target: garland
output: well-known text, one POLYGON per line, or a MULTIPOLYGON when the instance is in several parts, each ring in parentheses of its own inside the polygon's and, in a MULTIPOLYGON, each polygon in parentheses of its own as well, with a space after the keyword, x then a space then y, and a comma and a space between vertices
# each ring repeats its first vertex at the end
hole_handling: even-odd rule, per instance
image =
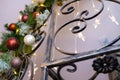
MULTIPOLYGON (((42 32, 41 27, 43 27, 44 24, 48 18, 51 12, 51 8, 54 2, 54 0, 34 0, 34 2, 29 5, 27 5, 25 6, 25 10, 21 11, 20 12, 21 17, 19 21, 18 22, 9 24, 5 24, 4 26, 7 31, 6 33, 3 33, 2 38, 1 36, 2 41, 0 45, 0 74, 6 73, 6 72, 12 68, 13 68, 18 71, 17 69, 19 69, 23 61, 22 62, 21 55, 24 55, 31 52, 34 44, 39 40, 37 35, 39 33, 35 33, 35 31, 38 31, 40 33, 42 32), (23 52, 24 49, 24 54, 23 52)), ((63 1, 64 0, 57 0, 57 5, 61 6, 63 1)))

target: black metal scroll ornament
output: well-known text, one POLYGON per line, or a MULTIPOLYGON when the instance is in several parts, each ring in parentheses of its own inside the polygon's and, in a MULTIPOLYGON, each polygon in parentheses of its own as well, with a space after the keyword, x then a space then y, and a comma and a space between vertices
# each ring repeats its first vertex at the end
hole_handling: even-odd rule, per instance
MULTIPOLYGON (((84 31, 87 27, 87 23, 86 20, 90 20, 94 18, 100 14, 103 10, 104 9, 104 5, 102 1, 103 0, 96 0, 99 1, 102 5, 102 6, 99 12, 98 12, 92 16, 88 17, 87 16, 89 15, 89 11, 87 10, 82 11, 79 17, 79 18, 74 19, 68 22, 63 25, 55 32, 54 39, 56 39, 56 37, 64 27, 65 27, 69 24, 76 22, 84 23, 84 26, 73 26, 72 30, 70 31, 74 34, 84 31)), ((64 10, 64 8, 65 8, 72 3, 73 3, 81 0, 74 0, 65 5, 61 8, 61 13, 64 15, 72 13, 75 9, 76 8, 72 7, 72 6, 68 8, 66 12, 62 10, 64 10)), ((76 53, 66 52, 67 51, 62 50, 56 46, 55 41, 54 42, 54 46, 56 50, 64 54, 69 55, 75 55, 76 53)), ((81 53, 79 52, 77 53, 77 54, 81 53)))
POLYGON ((70 64, 62 65, 58 67, 57 74, 60 80, 64 80, 62 76, 61 77, 61 73, 60 73, 63 68, 67 66, 70 66, 74 68, 72 69, 67 68, 67 71, 71 73, 75 72, 76 70, 77 72, 77 68, 76 64, 72 63, 70 64))
MULTIPOLYGON (((115 57, 111 56, 105 56, 102 58, 98 58, 92 62, 94 63, 92 65, 93 69, 97 72, 88 80, 93 80, 97 77, 99 73, 103 73, 105 74, 113 72, 115 70, 119 72, 120 72, 120 66, 117 59, 115 57)), ((102 5, 102 7, 100 11, 94 15, 90 17, 86 17, 89 15, 89 11, 87 10, 82 11, 79 17, 79 18, 72 20, 68 22, 63 25, 55 32, 54 39, 56 39, 56 36, 60 33, 61 29, 62 29, 68 25, 69 24, 79 21, 84 23, 85 24, 84 27, 81 28, 81 26, 74 26, 71 31, 74 35, 75 34, 81 32, 85 30, 87 26, 87 22, 85 21, 90 20, 94 18, 100 14, 103 10, 104 9, 104 5, 102 1, 103 0, 96 0, 99 1, 102 5)), ((75 64, 71 63, 71 64, 62 65, 58 67, 58 72, 57 70, 58 78, 59 76, 60 80, 64 80, 61 75, 60 73, 62 69, 66 67, 67 66, 71 65, 74 69, 70 70, 71 69, 67 69, 68 72, 75 72, 77 70, 77 66, 75 64)), ((72 3, 76 2, 77 1, 81 1, 79 0, 76 0, 72 1, 65 5, 61 8, 61 12, 64 16, 65 15, 72 13, 75 9, 75 8, 71 6, 71 7, 68 8, 66 12, 64 11, 63 11, 66 7, 72 3)), ((111 46, 120 40, 120 35, 118 36, 112 41, 103 47, 98 50, 111 46)), ((75 55, 75 53, 72 53, 64 51, 58 48, 57 47, 54 42, 54 45, 57 51, 58 51, 64 54, 69 55, 75 55)), ((105 0, 108 1, 114 2, 120 4, 120 2, 116 0, 105 0)), ((76 53, 79 54, 79 53, 80 52, 76 53)))
POLYGON ((81 1, 79 0, 74 0, 70 2, 65 5, 61 8, 61 13, 65 15, 66 15, 71 13, 76 9, 72 6, 67 9, 67 11, 63 11, 64 9, 65 8, 72 3, 76 2, 77 1, 81 1))
MULTIPOLYGON (((71 13, 76 9, 72 6, 68 7, 67 11, 63 11, 66 7, 67 9, 67 6, 78 1, 82 1, 80 0, 74 0, 70 2, 65 5, 61 8, 61 13, 64 15, 66 15, 71 13)), ((90 20, 94 18, 100 14, 103 10, 104 9, 104 5, 102 0, 96 0, 100 2, 102 6, 100 10, 95 14, 92 16, 84 18, 86 20, 90 20)), ((83 10, 85 11, 81 12, 81 16, 82 15, 85 13, 87 14, 84 15, 87 16, 88 16, 89 12, 88 10, 83 10), (88 13, 86 13, 86 12, 87 12, 88 13)))

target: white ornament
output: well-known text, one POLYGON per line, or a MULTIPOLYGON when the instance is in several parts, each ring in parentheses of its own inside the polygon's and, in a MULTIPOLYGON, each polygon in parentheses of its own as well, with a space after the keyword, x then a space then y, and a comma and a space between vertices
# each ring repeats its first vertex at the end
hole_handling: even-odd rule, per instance
POLYGON ((35 37, 32 35, 29 34, 25 36, 24 39, 24 43, 27 45, 33 45, 35 42, 35 37))

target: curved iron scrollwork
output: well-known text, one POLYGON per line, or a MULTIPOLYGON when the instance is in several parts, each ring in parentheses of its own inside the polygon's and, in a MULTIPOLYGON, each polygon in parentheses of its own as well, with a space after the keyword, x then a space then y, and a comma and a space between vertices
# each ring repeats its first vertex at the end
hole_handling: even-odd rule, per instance
MULTIPOLYGON (((65 11, 67 12, 63 11, 66 7, 67 9, 67 6, 78 1, 82 1, 80 0, 74 0, 70 2, 63 6, 60 11, 61 11, 62 14, 65 15, 72 13, 75 9, 73 6, 68 7, 67 11, 65 11)), ((103 10, 104 8, 104 4, 102 0, 96 0, 99 1, 101 3, 102 7, 101 8, 97 13, 90 17, 86 18, 84 17, 85 20, 90 20, 94 18, 100 14, 103 10)), ((85 11, 82 11, 80 16, 84 14, 86 15, 84 16, 88 16, 89 12, 88 10, 83 10, 85 11)))
MULTIPOLYGON (((112 56, 107 56, 107 55, 103 58, 96 58, 98 59, 94 60, 93 65, 92 65, 94 69, 97 72, 88 80, 94 80, 100 72, 101 73, 109 73, 115 71, 113 70, 118 70, 116 71, 120 72, 120 66, 117 60, 117 59, 112 56)), ((87 10, 82 11, 79 16, 79 18, 74 19, 64 24, 55 32, 54 39, 56 39, 56 36, 59 34, 61 30, 67 26, 67 25, 78 21, 79 22, 85 23, 84 24, 84 25, 81 29, 81 26, 73 26, 73 28, 71 30, 72 33, 74 34, 84 31, 87 27, 87 23, 86 21, 90 20, 96 17, 101 14, 101 13, 104 9, 104 4, 102 0, 96 0, 99 1, 102 5, 102 6, 100 10, 95 14, 93 16, 87 17, 88 16, 90 12, 87 10)), ((59 65, 57 71, 57 76, 58 76, 60 80, 64 80, 64 79, 61 75, 61 70, 67 66, 71 66, 74 68, 72 69, 67 69, 67 71, 72 73, 73 72, 77 71, 77 65, 73 63, 76 63, 74 62, 69 64, 67 64, 59 65)), ((73 12, 76 9, 72 6, 68 7, 67 11, 64 11, 65 8, 67 8, 67 6, 78 1, 81 1, 79 0, 74 0, 70 2, 65 5, 61 8, 61 12, 63 15, 67 15, 73 12)), ((120 35, 118 36, 112 41, 103 47, 97 50, 100 50, 107 47, 111 46, 120 40, 120 35)), ((55 40, 54 42, 54 46, 56 50, 64 54, 69 55, 76 55, 76 53, 73 53, 67 52, 58 48, 55 43, 55 40)), ((104 0, 107 1, 114 2, 120 4, 120 2, 116 0, 104 0)), ((79 52, 78 53, 79 55, 79 52)))
MULTIPOLYGON (((60 32, 60 31, 68 25, 72 23, 77 22, 84 23, 84 24, 83 28, 82 26, 73 26, 72 30, 70 31, 74 34, 79 33, 85 30, 87 26, 87 22, 85 21, 90 20, 94 18, 100 14, 103 10, 104 9, 104 5, 102 1, 103 0, 96 0, 99 1, 102 5, 102 6, 99 12, 98 12, 94 15, 89 17, 85 17, 89 15, 89 11, 87 10, 82 11, 79 16, 79 18, 74 19, 68 22, 63 25, 55 32, 54 39, 56 39, 56 37, 60 32)), ((78 1, 81 1, 79 0, 74 0, 70 2, 65 5, 61 8, 61 13, 64 15, 66 15, 71 13, 76 9, 73 7, 72 6, 68 8, 66 12, 63 11, 64 9, 65 8, 72 3, 74 3, 78 1)), ((54 46, 56 50, 64 54, 69 55, 74 55, 77 53, 73 53, 67 52, 63 50, 62 50, 56 46, 55 41, 54 42, 54 46)))
MULTIPOLYGON (((75 34, 76 33, 77 33, 81 32, 85 30, 87 26, 87 22, 85 21, 90 20, 96 17, 102 12, 104 8, 104 4, 102 0, 96 0, 99 1, 102 5, 102 7, 99 12, 92 16, 87 18, 84 16, 88 16, 89 12, 90 11, 86 10, 82 11, 79 18, 72 20, 66 23, 59 28, 58 29, 55 33, 54 38, 55 40, 56 38, 56 37, 62 29, 68 25, 69 24, 79 21, 84 23, 85 24, 84 27, 81 28, 80 26, 74 26, 71 31, 71 32, 75 34)), ((64 9, 65 8, 72 3, 76 2, 77 1, 81 1, 79 0, 74 0, 65 5, 61 8, 61 12, 63 15, 68 14, 69 14, 74 11, 75 8, 74 7, 70 7, 69 6, 68 11, 65 12, 63 11, 64 9)), ((101 48, 100 49, 110 46, 114 44, 118 41, 120 40, 120 36, 117 37, 112 41, 103 47, 101 48)), ((65 52, 67 51, 62 50, 56 46, 55 42, 54 45, 56 49, 57 50, 62 53, 68 55, 75 55, 75 53, 65 52)), ((113 2, 119 4, 120 4, 120 2, 116 0, 104 0, 107 1, 113 2)), ((79 52, 78 53, 79 55, 79 52)))
MULTIPOLYGON (((58 29, 55 34, 54 39, 55 39, 60 30, 66 26, 67 25, 74 22, 80 21, 81 23, 81 21, 84 22, 85 26, 84 24, 84 27, 80 28, 80 26, 78 26, 72 27, 74 28, 70 31, 73 33, 77 33, 82 31, 85 30, 86 26, 87 28, 87 25, 84 19, 77 19, 73 20, 65 24, 58 29)), ((62 53, 68 55, 75 55, 75 53, 71 53, 60 50, 54 43, 54 45, 56 49, 57 50, 62 53)))
POLYGON ((71 73, 75 72, 76 70, 77 72, 77 68, 76 64, 72 63, 70 64, 62 65, 58 67, 57 74, 60 80, 64 80, 62 76, 61 75, 61 71, 64 67, 69 66, 73 67, 73 69, 71 69, 67 68, 67 71, 71 73))
POLYGON ((66 7, 72 3, 73 3, 77 1, 81 1, 79 0, 74 0, 70 2, 63 6, 60 11, 61 11, 62 14, 66 15, 71 13, 76 9, 72 6, 71 6, 66 10, 68 11, 63 11, 66 7))
MULTIPOLYGON (((84 16, 88 16, 89 12, 90 11, 86 10, 82 11, 79 18, 72 20, 68 22, 63 25, 55 32, 54 38, 55 40, 57 35, 58 35, 61 30, 69 24, 79 21, 84 23, 85 24, 84 27, 81 28, 80 26, 74 26, 71 31, 71 32, 75 34, 76 33, 77 33, 81 32, 85 30, 87 26, 87 24, 86 20, 90 20, 94 18, 100 14, 103 10, 104 8, 104 4, 102 0, 98 0, 102 5, 102 7, 99 12, 92 16, 87 18, 84 16)), ((74 11, 74 7, 73 9, 72 7, 68 8, 68 12, 63 12, 64 7, 65 8, 72 3, 76 2, 77 1, 81 1, 79 0, 76 0, 72 1, 65 5, 61 8, 61 12, 64 16, 64 14, 69 14, 74 11), (71 8, 72 10, 69 9, 71 8)), ((75 55, 76 53, 73 53, 67 52, 63 50, 62 50, 56 46, 55 41, 54 43, 55 49, 60 52, 67 55, 75 55)), ((118 37, 117 37, 112 41, 103 47, 101 49, 112 45, 118 41, 119 41, 120 37, 119 35, 118 37)), ((115 0, 105 0, 108 1, 114 2, 120 4, 120 2, 115 0)), ((79 53, 80 52, 77 53, 78 55, 79 53)))

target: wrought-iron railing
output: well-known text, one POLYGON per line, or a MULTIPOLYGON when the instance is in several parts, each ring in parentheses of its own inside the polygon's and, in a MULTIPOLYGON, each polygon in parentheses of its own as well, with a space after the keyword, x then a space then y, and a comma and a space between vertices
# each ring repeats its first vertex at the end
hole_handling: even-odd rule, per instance
MULTIPOLYGON (((119 72, 120 70, 120 65, 119 65, 117 57, 119 57, 120 56, 119 54, 115 54, 113 53, 115 52, 119 52, 120 48, 120 45, 113 45, 116 43, 120 40, 120 35, 119 35, 113 40, 104 46, 99 49, 86 52, 78 52, 77 54, 72 52, 72 53, 64 51, 57 47, 55 42, 56 38, 56 37, 62 29, 66 27, 66 26, 71 24, 72 23, 76 22, 80 22, 84 23, 84 26, 75 26, 75 24, 71 30, 71 33, 74 34, 80 33, 80 32, 84 31, 87 27, 88 26, 87 22, 90 20, 95 18, 103 12, 104 8, 104 4, 103 0, 97 0, 95 1, 97 1, 101 4, 101 8, 97 13, 92 16, 86 17, 88 16, 90 12, 87 10, 82 11, 79 16, 79 18, 73 19, 70 21, 66 22, 61 26, 54 32, 54 19, 55 15, 54 10, 55 7, 54 6, 52 11, 53 11, 51 15, 51 24, 49 30, 49 35, 47 39, 47 43, 46 56, 45 62, 41 64, 41 68, 42 68, 44 73, 43 80, 48 80, 48 76, 52 76, 50 77, 54 80, 64 80, 64 77, 61 76, 61 71, 64 67, 69 66, 73 67, 73 69, 67 69, 68 72, 72 73, 76 71, 77 71, 77 65, 75 63, 82 61, 89 60, 87 59, 98 58, 94 60, 92 65, 91 65, 96 72, 89 80, 95 80, 98 74, 100 73, 104 73, 104 74, 108 73, 108 74, 116 70, 117 71, 119 72), (50 59, 51 57, 52 52, 51 49, 53 47, 59 52, 65 55, 70 55, 67 57, 65 57, 61 59, 53 60, 50 59), (57 71, 54 71, 53 68, 54 68, 57 67, 57 71), (111 55, 112 54, 114 54, 114 55, 115 56, 111 55)), ((73 11, 74 13, 75 8, 74 6, 70 6, 70 4, 75 3, 82 0, 73 0, 68 3, 64 4, 65 5, 61 7, 60 11, 62 15, 67 15, 72 13, 73 11), (69 4, 69 8, 68 6, 69 4)), ((120 1, 116 0, 104 0, 104 1, 107 1, 115 3, 120 4, 120 1)), ((116 79, 114 80, 119 80, 119 77, 116 79)))

